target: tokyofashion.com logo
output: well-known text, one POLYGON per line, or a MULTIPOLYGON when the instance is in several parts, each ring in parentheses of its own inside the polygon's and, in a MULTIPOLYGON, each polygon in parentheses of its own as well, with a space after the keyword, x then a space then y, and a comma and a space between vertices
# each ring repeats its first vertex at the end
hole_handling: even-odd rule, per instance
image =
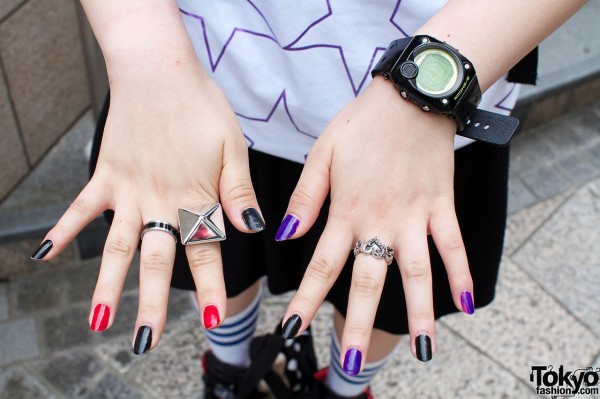
POLYGON ((537 394, 542 395, 549 395, 553 398, 570 397, 580 394, 598 394, 600 390, 598 386, 600 383, 600 368, 594 369, 591 367, 576 369, 572 371, 568 371, 564 369, 563 364, 559 366, 557 372, 551 364, 547 366, 531 366, 530 381, 536 385, 535 389, 537 394))

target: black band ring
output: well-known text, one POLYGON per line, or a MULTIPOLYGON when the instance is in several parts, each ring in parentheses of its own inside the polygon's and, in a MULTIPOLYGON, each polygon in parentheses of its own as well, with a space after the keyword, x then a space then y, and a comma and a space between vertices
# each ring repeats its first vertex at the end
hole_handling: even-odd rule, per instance
POLYGON ((143 225, 143 229, 141 233, 140 239, 143 239, 143 237, 148 231, 155 230, 161 231, 165 232, 169 234, 174 238, 177 244, 177 237, 179 233, 177 229, 170 224, 166 222, 160 221, 151 221, 143 225))

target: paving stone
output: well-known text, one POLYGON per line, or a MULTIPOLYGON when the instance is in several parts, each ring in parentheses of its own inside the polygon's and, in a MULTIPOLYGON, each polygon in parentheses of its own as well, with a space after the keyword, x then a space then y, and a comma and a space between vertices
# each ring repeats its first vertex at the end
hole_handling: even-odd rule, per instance
POLYGON ((504 243, 504 255, 510 255, 530 237, 532 233, 540 227, 566 199, 573 191, 568 191, 550 199, 538 203, 528 208, 523 209, 511 214, 507 220, 504 243))
POLYGON ((105 362, 121 374, 125 374, 132 366, 138 362, 145 361, 145 356, 137 356, 133 354, 131 341, 124 339, 113 339, 96 346, 94 350, 97 355, 105 362))
POLYGON ((106 373, 101 379, 88 393, 81 397, 88 399, 119 399, 123 398, 134 399, 143 397, 142 393, 137 390, 133 387, 129 385, 119 377, 111 373, 106 373))
POLYGON ((88 324, 89 308, 76 308, 70 307, 68 308, 61 308, 60 312, 56 315, 47 317, 43 322, 44 336, 47 348, 51 351, 56 351, 70 349, 77 346, 89 344, 93 342, 95 333, 91 331, 88 324))
POLYGON ((51 269, 55 269, 72 263, 75 258, 73 247, 70 245, 66 248, 54 259, 50 261, 37 262, 30 259, 31 254, 37 249, 41 242, 41 239, 28 239, 0 244, 0 259, 3 259, 0 263, 0 279, 7 279, 34 272, 42 272, 51 269))
POLYGON ((0 26, 0 52, 29 157, 32 163, 36 163, 51 146, 89 105, 90 101, 86 70, 75 5, 72 0, 33 0, 28 2, 0 26))
MULTIPOLYGON (((595 354, 590 353, 590 348, 600 348, 600 340, 533 280, 521 270, 531 271, 531 263, 519 262, 520 268, 506 257, 501 266, 496 300, 488 308, 477 309, 472 317, 460 314, 447 317, 442 319, 445 325, 455 331, 477 349, 508 369, 514 375, 527 382, 532 365, 586 365, 592 361, 595 354)), ((540 256, 542 246, 536 246, 535 253, 540 256)), ((546 269, 545 274, 556 276, 552 271, 546 269)), ((569 290, 574 290, 575 285, 571 285, 569 290)), ((518 397, 510 395, 506 397, 518 397)))
POLYGON ((0 373, 0 399, 51 399, 55 398, 46 388, 29 373, 21 367, 13 367, 2 373, 0 373))
POLYGON ((182 318, 200 320, 195 307, 194 307, 189 291, 185 290, 171 289, 169 299, 167 317, 167 324, 174 323, 182 318))
POLYGON ((6 283, 0 282, 0 321, 6 320, 9 316, 9 309, 8 294, 7 289, 8 285, 6 283))
POLYGON ((132 380, 137 384, 144 387, 158 398, 180 398, 203 397, 203 385, 201 377, 201 365, 200 360, 202 352, 202 348, 206 348, 206 343, 197 322, 187 321, 170 340, 166 340, 153 350, 144 355, 140 362, 136 362, 126 374, 127 380, 132 380))
POLYGON ((102 365, 88 353, 84 352, 70 352, 63 354, 56 354, 47 359, 33 363, 31 367, 44 377, 46 381, 50 384, 58 391, 70 398, 78 398, 87 395, 90 390, 89 386, 96 381, 104 370, 102 365))
POLYGON ((18 6, 24 2, 26 0, 2 0, 2 2, 0 2, 0 20, 4 18, 6 16, 18 6))
MULTIPOLYGON (((7 195, 24 175, 29 171, 29 167, 24 149, 19 136, 17 125, 12 112, 8 95, 4 81, 0 74, 0 133, 0 167, 0 199, 7 195)), ((0 15, 1 13, 4 6, 0 6, 0 15)))
POLYGON ((68 280, 67 291, 67 297, 69 303, 84 301, 88 302, 91 301, 95 288, 99 271, 99 263, 95 261, 93 262, 86 262, 80 263, 61 272, 65 280, 68 280))
POLYGON ((588 148, 588 152, 590 156, 590 158, 596 165, 596 166, 600 167, 600 142, 592 147, 588 148))
POLYGON ((63 275, 56 273, 51 270, 44 270, 44 271, 30 275, 20 277, 14 280, 12 287, 12 294, 14 301, 16 314, 26 314, 51 308, 56 307, 67 302, 66 294, 68 289, 68 282, 63 275))
POLYGON ((501 366, 471 346, 462 338, 456 335, 442 324, 438 322, 436 330, 437 349, 431 362, 423 363, 415 359, 410 352, 408 340, 401 340, 389 362, 370 384, 375 397, 388 399, 405 398, 518 398, 531 397, 533 392, 522 380, 529 378, 527 369, 520 375, 513 375, 501 366))
POLYGON ((547 199, 555 196, 569 189, 571 184, 551 165, 545 165, 536 169, 524 171, 521 176, 524 182, 539 199, 547 199))
POLYGON ((528 187, 525 186, 518 176, 513 175, 509 179, 508 185, 509 189, 507 210, 509 214, 513 213, 533 205, 538 201, 536 197, 532 194, 528 187))
POLYGON ((579 189, 545 224, 544 228, 539 230, 514 254, 513 259, 583 322, 598 334, 600 330, 600 314, 597 307, 598 281, 600 281, 600 271, 598 267, 600 260, 600 211, 600 178, 579 189))
POLYGON ((129 342, 129 337, 133 335, 138 309, 138 298, 137 293, 133 293, 130 295, 125 295, 121 297, 118 308, 112 325, 109 329, 102 332, 101 337, 105 339, 126 336, 122 338, 125 339, 129 342))
POLYGON ((587 140, 583 137, 576 134, 572 125, 574 117, 569 115, 545 126, 539 129, 543 131, 544 138, 553 146, 556 153, 563 153, 576 150, 585 144, 587 140))
POLYGON ((528 134, 517 136, 514 140, 511 146, 510 163, 511 173, 520 173, 529 169, 538 167, 555 158, 556 155, 553 149, 544 139, 543 128, 526 133, 528 134))
POLYGON ((580 184, 590 180, 600 175, 600 169, 596 168, 583 154, 575 153, 557 162, 562 173, 568 177, 573 183, 580 184))
POLYGON ((13 362, 33 358, 40 355, 40 353, 37 341, 36 330, 36 323, 32 318, 23 319, 8 321, 0 323, 0 342, 3 342, 0 346, 0 366, 6 365, 13 362))

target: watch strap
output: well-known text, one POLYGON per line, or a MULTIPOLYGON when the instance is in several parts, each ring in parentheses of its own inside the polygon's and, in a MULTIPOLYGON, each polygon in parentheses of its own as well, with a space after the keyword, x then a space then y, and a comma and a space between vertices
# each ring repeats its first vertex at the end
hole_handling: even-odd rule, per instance
POLYGON ((472 139, 496 145, 503 146, 508 144, 518 129, 519 121, 517 118, 488 111, 479 109, 473 104, 469 103, 465 103, 461 108, 460 115, 456 115, 463 125, 463 131, 457 130, 457 134, 472 139))

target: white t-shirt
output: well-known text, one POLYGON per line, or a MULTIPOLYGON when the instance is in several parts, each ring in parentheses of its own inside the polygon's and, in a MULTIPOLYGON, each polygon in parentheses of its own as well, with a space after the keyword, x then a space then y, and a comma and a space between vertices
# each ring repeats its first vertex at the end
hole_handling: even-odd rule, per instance
MULTIPOLYGON (((339 110, 359 94, 371 80, 370 71, 392 40, 409 36, 445 4, 446 0, 303 0, 299 1, 283 0, 178 0, 181 14, 197 55, 208 72, 224 91, 238 118, 250 148, 279 157, 303 163, 313 143, 339 110)), ((484 94, 480 107, 491 111, 508 114, 516 102, 520 85, 501 79, 484 94)), ((456 135, 455 149, 468 144, 471 140, 456 135)))

